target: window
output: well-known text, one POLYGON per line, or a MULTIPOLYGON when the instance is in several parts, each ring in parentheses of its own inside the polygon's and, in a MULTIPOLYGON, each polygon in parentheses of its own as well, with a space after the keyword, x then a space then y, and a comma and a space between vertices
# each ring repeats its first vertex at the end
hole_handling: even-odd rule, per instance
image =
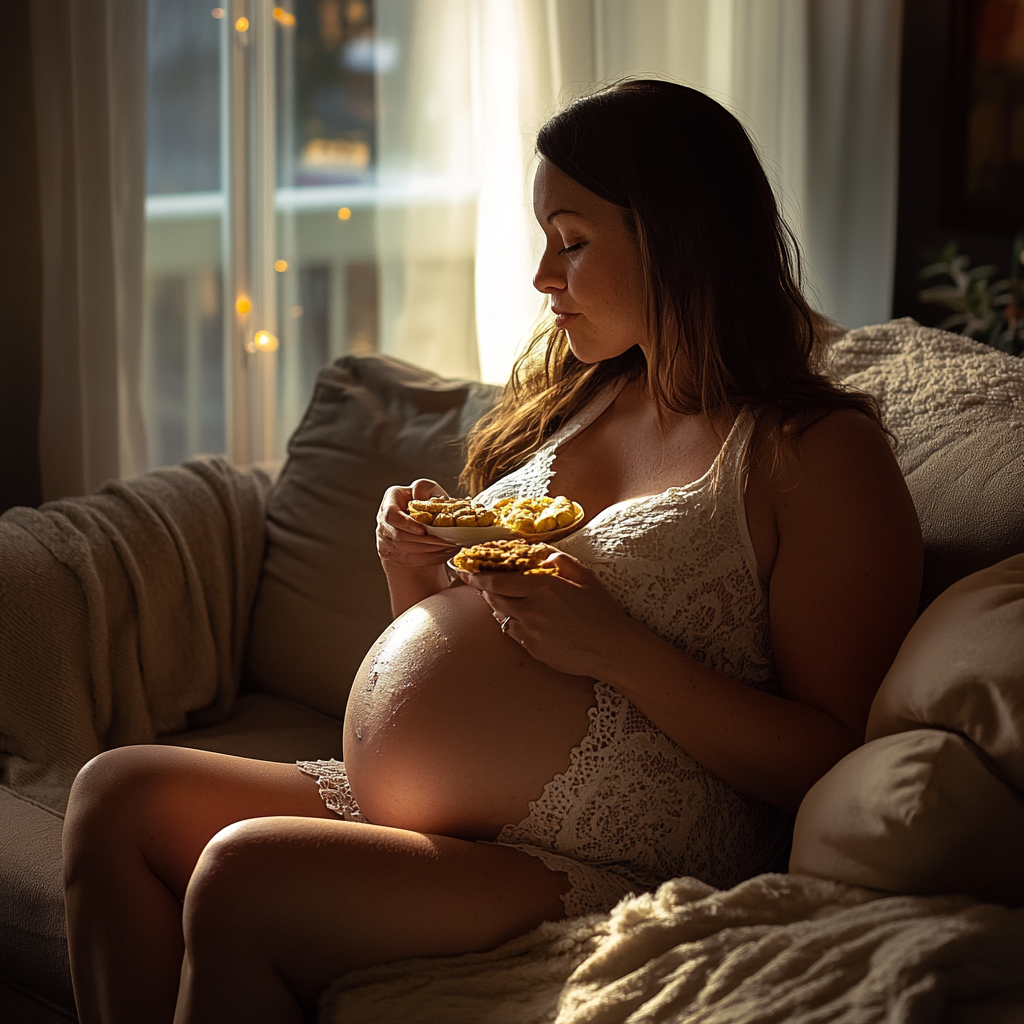
POLYGON ((377 253, 376 74, 397 60, 397 45, 377 38, 371 0, 297 0, 288 7, 273 7, 264 0, 238 0, 224 7, 212 7, 208 0, 149 0, 149 60, 146 234, 146 310, 143 365, 150 466, 170 465, 198 452, 227 452, 241 463, 277 458, 302 412, 320 366, 346 352, 368 352, 379 348, 380 271, 377 253))

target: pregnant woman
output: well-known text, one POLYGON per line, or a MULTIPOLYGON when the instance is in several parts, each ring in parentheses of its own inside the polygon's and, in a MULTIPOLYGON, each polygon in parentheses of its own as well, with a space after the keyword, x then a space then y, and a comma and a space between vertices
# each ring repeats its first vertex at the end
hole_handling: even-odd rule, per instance
POLYGON ((623 896, 685 873, 723 887, 779 865, 793 812, 810 786, 862 740, 869 704, 916 613, 923 555, 915 512, 873 402, 832 382, 820 369, 830 327, 800 295, 795 252, 754 151, 738 121, 699 92, 666 83, 633 81, 576 102, 541 129, 534 204, 547 243, 534 279, 554 314, 522 357, 497 409, 471 436, 464 484, 486 504, 507 496, 569 495, 588 517, 547 559, 558 575, 482 574, 451 584, 444 565, 454 552, 406 514, 408 501, 444 493, 430 480, 388 490, 378 518, 378 546, 397 618, 370 651, 353 685, 345 726, 344 761, 280 765, 161 745, 124 748, 102 754, 81 770, 64 825, 71 972, 82 1022, 299 1022, 311 1015, 326 983, 346 970, 403 958, 487 950, 548 920, 608 909, 623 896))

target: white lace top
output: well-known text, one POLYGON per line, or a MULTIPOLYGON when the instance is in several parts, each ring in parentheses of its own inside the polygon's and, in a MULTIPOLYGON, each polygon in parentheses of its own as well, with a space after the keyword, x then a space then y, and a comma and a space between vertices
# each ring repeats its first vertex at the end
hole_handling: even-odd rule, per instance
MULTIPOLYGON (((791 815, 734 790, 691 758, 615 689, 597 681, 588 734, 572 752, 569 769, 552 780, 521 822, 504 828, 496 841, 540 857, 550 868, 567 872, 572 888, 563 898, 570 916, 611 907, 626 891, 652 888, 669 878, 690 874, 723 889, 773 866, 788 841, 791 815)), ((773 673, 766 591, 749 538, 744 503, 744 456, 754 416, 745 408, 736 420, 712 468, 694 483, 612 505, 557 545, 590 566, 631 616, 702 664, 767 692, 778 692, 773 673)), ((598 417, 619 394, 613 387, 557 433, 528 462, 481 493, 477 499, 488 505, 506 496, 536 496, 559 491, 553 480, 556 449, 598 417)))
MULTIPOLYGON (((597 680, 587 734, 572 751, 568 770, 552 779, 521 822, 505 826, 494 842, 520 849, 568 876, 570 889, 561 897, 568 917, 609 910, 627 893, 650 890, 672 877, 690 875, 723 889, 774 866, 788 843, 791 815, 738 792, 701 766, 610 685, 597 680)), ((766 594, 748 534, 743 497, 744 455, 753 424, 751 412, 742 410, 709 472, 689 485, 625 501, 604 510, 558 545, 591 567, 631 616, 709 668, 762 690, 775 693, 766 594)), ((553 436, 526 464, 482 492, 477 499, 488 505, 505 496, 540 496, 552 489, 556 449, 607 409, 620 390, 613 387, 553 436)), ((299 762, 301 770, 316 778, 325 804, 349 821, 366 821, 352 795, 343 763, 335 761, 299 762)))

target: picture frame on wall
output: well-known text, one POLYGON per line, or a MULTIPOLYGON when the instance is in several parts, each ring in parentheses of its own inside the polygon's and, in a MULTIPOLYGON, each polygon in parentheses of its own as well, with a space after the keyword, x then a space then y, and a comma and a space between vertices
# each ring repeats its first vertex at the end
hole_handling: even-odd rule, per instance
POLYGON ((947 162, 947 219, 953 228, 972 230, 1012 231, 1024 224, 1024 0, 953 0, 953 17, 947 162))

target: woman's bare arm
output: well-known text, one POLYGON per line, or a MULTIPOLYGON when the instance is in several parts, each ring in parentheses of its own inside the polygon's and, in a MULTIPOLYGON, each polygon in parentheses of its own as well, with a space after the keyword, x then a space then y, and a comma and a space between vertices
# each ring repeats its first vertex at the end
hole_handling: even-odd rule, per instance
POLYGON ((779 539, 768 593, 772 640, 781 696, 771 696, 702 666, 622 612, 589 571, 564 554, 556 557, 569 579, 541 578, 473 582, 492 592, 487 595, 497 614, 516 617, 509 630, 533 656, 563 671, 592 676, 613 685, 704 766, 741 791, 794 810, 810 786, 861 741, 871 700, 915 616, 920 586, 922 553, 920 532, 912 502, 886 440, 876 426, 857 413, 834 413, 807 430, 768 487, 779 539), (543 600, 531 601, 526 591, 547 592, 543 600))

